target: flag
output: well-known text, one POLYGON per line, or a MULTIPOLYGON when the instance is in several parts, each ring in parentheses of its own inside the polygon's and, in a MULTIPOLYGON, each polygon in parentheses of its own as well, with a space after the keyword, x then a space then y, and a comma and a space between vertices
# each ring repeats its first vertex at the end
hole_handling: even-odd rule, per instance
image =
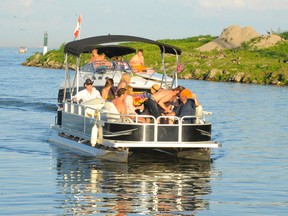
POLYGON ((82 21, 82 17, 80 14, 77 21, 76 27, 74 31, 74 39, 78 38, 80 30, 80 28, 82 21))
POLYGON ((177 71, 179 74, 182 70, 182 66, 179 62, 177 65, 177 71))

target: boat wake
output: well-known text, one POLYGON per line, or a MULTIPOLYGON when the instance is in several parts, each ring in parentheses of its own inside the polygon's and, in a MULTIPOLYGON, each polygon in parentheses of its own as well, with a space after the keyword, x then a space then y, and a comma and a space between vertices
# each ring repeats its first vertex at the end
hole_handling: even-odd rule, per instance
POLYGON ((36 110, 42 112, 55 112, 57 109, 57 105, 54 103, 27 101, 27 100, 11 98, 0 98, 0 108, 5 109, 16 109, 25 111, 32 108, 32 110, 36 110))
POLYGON ((22 148, 18 146, 15 146, 15 148, 6 146, 0 146, 0 151, 3 152, 15 152, 20 154, 33 155, 40 155, 49 156, 51 153, 48 151, 43 151, 27 149, 22 148))

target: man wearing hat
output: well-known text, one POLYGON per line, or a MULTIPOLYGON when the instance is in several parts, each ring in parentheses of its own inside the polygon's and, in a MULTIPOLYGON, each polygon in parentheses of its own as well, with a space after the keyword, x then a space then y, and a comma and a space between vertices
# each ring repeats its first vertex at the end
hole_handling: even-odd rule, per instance
MULTIPOLYGON (((182 103, 171 113, 165 114, 168 116, 177 116, 181 118, 181 117, 186 116, 195 116, 196 105, 195 104, 194 96, 190 90, 188 89, 184 89, 179 93, 179 97, 182 103)), ((184 119, 183 123, 193 123, 195 122, 195 118, 186 118, 188 119, 184 119)))
POLYGON ((153 84, 151 88, 150 89, 151 94, 153 94, 159 91, 160 89, 160 88, 159 84, 153 84))
POLYGON ((94 87, 93 86, 93 81, 89 78, 87 78, 84 83, 84 90, 78 92, 72 99, 74 101, 80 103, 84 102, 97 98, 102 98, 100 92, 94 87))

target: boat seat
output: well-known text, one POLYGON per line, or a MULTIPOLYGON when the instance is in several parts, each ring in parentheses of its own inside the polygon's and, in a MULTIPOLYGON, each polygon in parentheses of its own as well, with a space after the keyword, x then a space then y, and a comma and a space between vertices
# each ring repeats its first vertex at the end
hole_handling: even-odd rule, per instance
POLYGON ((83 103, 82 104, 82 105, 87 106, 100 106, 105 104, 105 100, 102 98, 97 98, 90 100, 83 103))
POLYGON ((101 120, 111 122, 131 123, 135 123, 134 122, 131 118, 127 117, 122 117, 121 119, 121 116, 116 107, 112 102, 106 100, 105 105, 101 110, 101 120))
POLYGON ((110 101, 106 101, 104 106, 102 107, 101 112, 102 112, 101 115, 101 120, 111 122, 115 122, 120 120, 120 114, 117 109, 115 105, 111 102, 110 101))
POLYGON ((85 116, 92 117, 96 116, 95 115, 96 110, 100 110, 104 107, 105 103, 105 100, 101 98, 97 98, 90 100, 83 103, 82 104, 84 107, 85 105, 85 116))
POLYGON ((198 124, 203 124, 204 122, 202 120, 203 110, 202 105, 200 105, 196 107, 196 112, 195 113, 196 119, 195 123, 198 124))

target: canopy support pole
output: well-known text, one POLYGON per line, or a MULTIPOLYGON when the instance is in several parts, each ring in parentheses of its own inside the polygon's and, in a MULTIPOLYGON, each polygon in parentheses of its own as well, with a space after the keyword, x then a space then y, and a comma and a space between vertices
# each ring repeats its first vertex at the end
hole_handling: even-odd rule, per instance
MULTIPOLYGON (((80 61, 80 57, 81 56, 77 57, 76 62, 76 96, 78 94, 79 90, 79 67, 80 61)), ((74 87, 75 81, 74 79, 73 87, 74 87)), ((78 97, 77 100, 78 102, 78 97)))
POLYGON ((163 49, 161 53, 162 62, 163 72, 161 84, 160 88, 161 86, 162 88, 162 85, 165 78, 165 85, 166 89, 168 89, 167 82, 166 70, 165 65, 164 55, 165 51, 165 47, 163 45, 162 48, 163 49))

